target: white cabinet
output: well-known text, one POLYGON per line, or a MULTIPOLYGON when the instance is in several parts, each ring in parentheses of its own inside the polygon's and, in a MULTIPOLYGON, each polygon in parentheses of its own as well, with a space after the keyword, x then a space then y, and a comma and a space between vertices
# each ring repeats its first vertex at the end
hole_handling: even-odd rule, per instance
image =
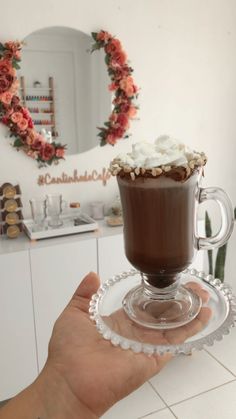
POLYGON ((76 242, 53 245, 46 247, 36 248, 31 250, 31 262, 35 319, 37 346, 38 353, 39 371, 44 366, 47 356, 48 344, 51 334, 54 322, 70 300, 76 289, 83 278, 90 271, 97 271, 97 250, 96 237, 88 240, 81 240, 76 242))
POLYGON ((123 234, 116 234, 118 235, 109 236, 98 238, 98 270, 100 277, 101 281, 103 282, 113 275, 121 273, 123 271, 129 270, 133 268, 127 259, 125 255, 123 234))
POLYGON ((29 250, 12 253, 0 254, 0 400, 8 399, 20 391, 32 382, 37 377, 37 364, 33 312, 30 271, 29 256, 29 250))

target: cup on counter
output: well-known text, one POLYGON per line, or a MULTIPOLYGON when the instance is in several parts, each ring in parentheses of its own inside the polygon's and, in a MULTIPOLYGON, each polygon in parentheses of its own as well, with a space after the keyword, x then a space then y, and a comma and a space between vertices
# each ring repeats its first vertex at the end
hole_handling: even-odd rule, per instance
POLYGON ((46 210, 46 199, 44 198, 33 198, 29 200, 31 209, 32 217, 32 218, 34 222, 33 231, 40 231, 44 229, 45 228, 46 210))
POLYGON ((61 214, 63 210, 66 206, 66 201, 63 200, 61 194, 50 194, 46 195, 46 202, 47 214, 50 218, 48 222, 49 226, 53 228, 57 228, 63 225, 63 221, 60 218, 61 214))
POLYGON ((101 201, 95 201, 91 203, 91 214, 92 218, 96 220, 103 219, 104 217, 104 203, 101 201))

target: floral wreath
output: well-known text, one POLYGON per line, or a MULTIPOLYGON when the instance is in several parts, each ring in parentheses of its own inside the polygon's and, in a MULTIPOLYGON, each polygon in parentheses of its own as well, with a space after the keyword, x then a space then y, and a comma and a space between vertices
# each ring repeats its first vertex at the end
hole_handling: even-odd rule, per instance
POLYGON ((19 82, 16 75, 16 70, 20 68, 22 43, 9 41, 4 44, 0 43, 0 121, 8 127, 10 131, 10 136, 15 138, 13 145, 17 150, 23 150, 27 155, 36 160, 39 164, 41 166, 51 165, 52 163, 57 164, 59 160, 64 158, 66 146, 56 142, 48 143, 45 137, 36 131, 28 109, 21 104, 21 100, 17 94, 19 87, 19 82))
POLYGON ((112 145, 116 144, 117 140, 129 137, 126 132, 129 127, 129 120, 134 118, 137 112, 138 107, 134 103, 134 99, 138 98, 138 88, 134 83, 132 76, 133 69, 128 65, 127 56, 121 45, 120 41, 109 33, 103 30, 99 32, 92 32, 92 36, 95 42, 91 48, 91 52, 104 48, 105 54, 105 62, 107 66, 107 70, 112 82, 109 86, 109 90, 113 92, 115 97, 112 102, 114 107, 108 121, 104 123, 104 127, 98 127, 99 130, 100 144, 102 146, 108 143, 112 145))

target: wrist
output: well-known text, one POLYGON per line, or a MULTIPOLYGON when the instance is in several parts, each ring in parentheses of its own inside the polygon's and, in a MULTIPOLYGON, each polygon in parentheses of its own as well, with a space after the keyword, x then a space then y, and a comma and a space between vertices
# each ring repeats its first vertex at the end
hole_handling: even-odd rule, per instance
POLYGON ((43 408, 45 419, 97 419, 98 417, 85 405, 77 398, 71 390, 69 385, 61 374, 48 363, 47 363, 39 376, 36 380, 34 384, 38 399, 43 408))

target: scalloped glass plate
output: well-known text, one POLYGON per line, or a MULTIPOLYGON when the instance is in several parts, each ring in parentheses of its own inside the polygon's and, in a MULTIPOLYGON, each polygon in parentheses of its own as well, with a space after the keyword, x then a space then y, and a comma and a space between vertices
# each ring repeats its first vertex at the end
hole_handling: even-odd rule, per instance
MULTIPOLYGON (((166 340, 163 339, 163 330, 155 330, 146 328, 138 325, 131 320, 126 314, 123 308, 122 303, 123 299, 129 290, 134 287, 140 285, 141 281, 141 277, 138 271, 131 269, 131 270, 114 276, 101 285, 96 294, 92 296, 89 310, 91 319, 95 321, 97 329, 104 339, 109 340, 115 346, 119 346, 124 349, 130 349, 137 353, 143 352, 149 355, 156 354, 162 355, 166 353, 179 354, 181 353, 188 354, 194 349, 200 350, 206 345, 213 345, 214 341, 222 339, 224 335, 229 333, 231 327, 235 325, 236 321, 236 299, 230 287, 211 275, 207 275, 194 269, 188 269, 182 273, 182 285, 192 281, 202 286, 209 294, 209 301, 203 306, 211 308, 212 314, 211 318, 202 330, 189 338, 184 343, 176 344, 166 344, 166 340)), ((171 329, 177 336, 181 328, 171 329)))

